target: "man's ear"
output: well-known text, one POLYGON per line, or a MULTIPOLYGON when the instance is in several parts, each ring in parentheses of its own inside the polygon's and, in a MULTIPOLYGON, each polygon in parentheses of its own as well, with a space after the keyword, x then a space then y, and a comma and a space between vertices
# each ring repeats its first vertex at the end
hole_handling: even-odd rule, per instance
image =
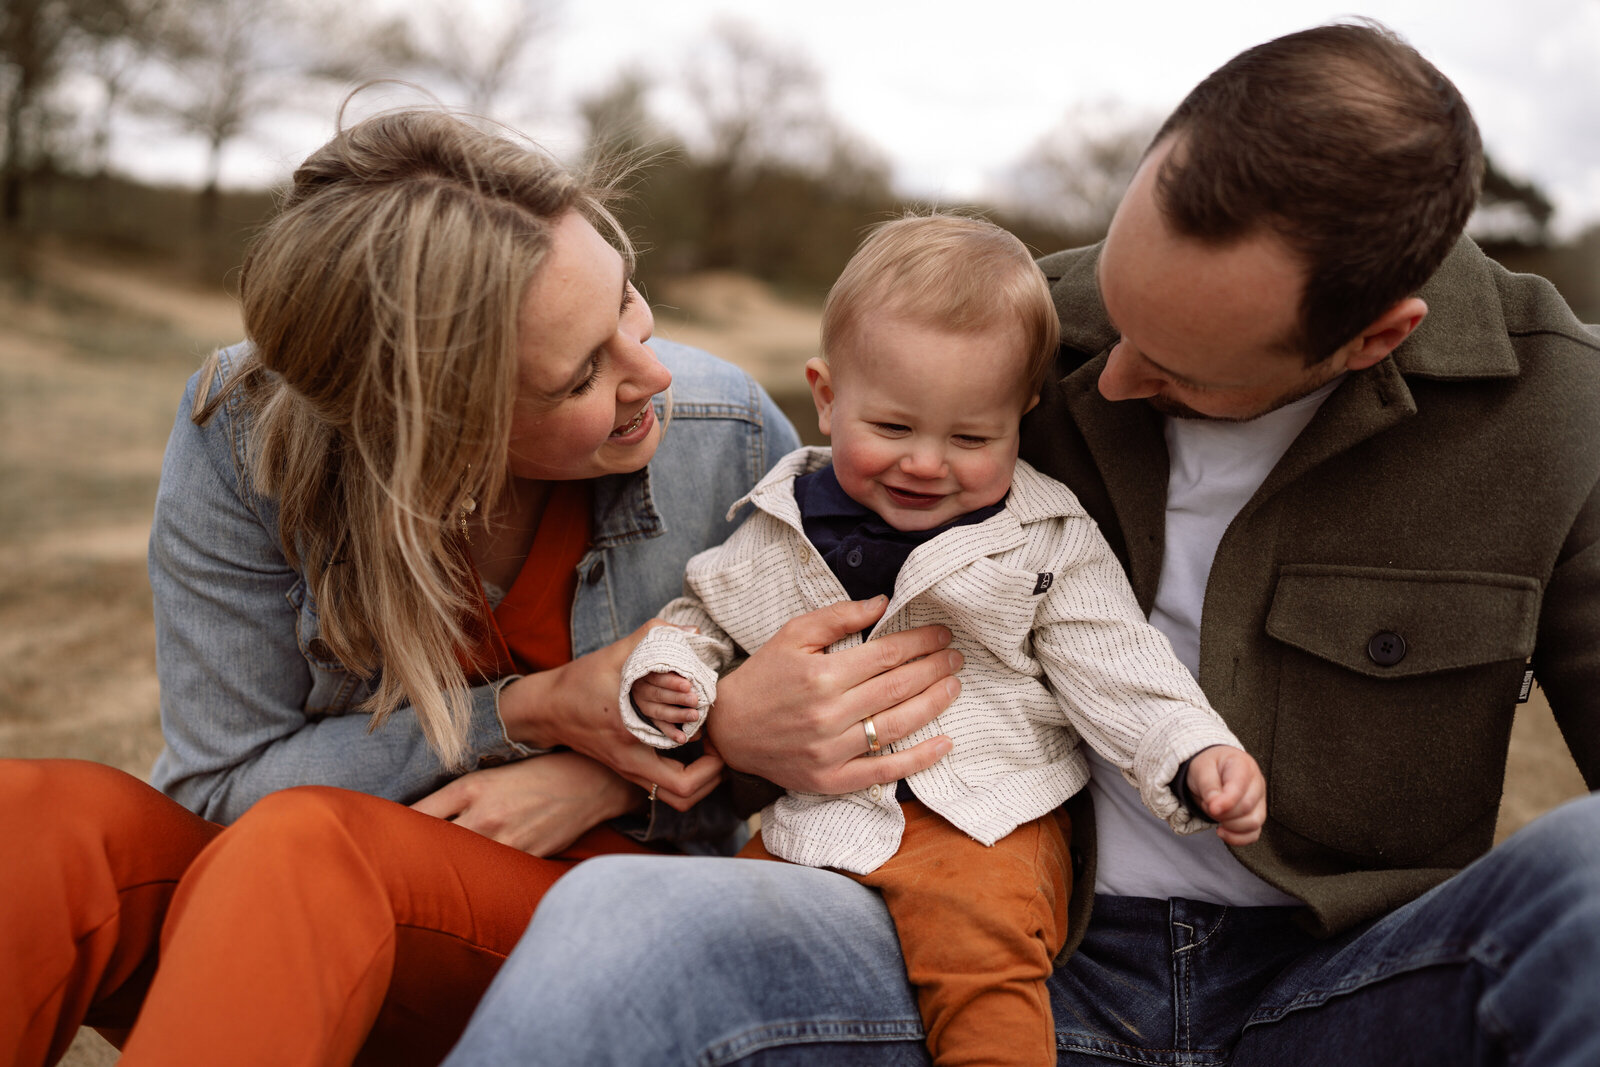
POLYGON ((831 411, 834 401, 834 396, 829 365, 821 357, 812 357, 805 365, 806 377, 818 415, 819 431, 826 436, 831 436, 831 411))
POLYGON ((1363 370, 1378 363, 1402 343, 1422 321, 1428 312, 1427 304, 1419 297, 1409 297, 1396 303, 1381 315, 1347 346, 1349 353, 1344 366, 1349 370, 1363 370))

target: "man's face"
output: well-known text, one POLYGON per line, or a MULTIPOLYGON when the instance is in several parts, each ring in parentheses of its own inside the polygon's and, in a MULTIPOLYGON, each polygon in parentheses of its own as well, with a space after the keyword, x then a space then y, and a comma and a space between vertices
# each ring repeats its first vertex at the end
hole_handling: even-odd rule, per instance
POLYGON ((1173 145, 1170 139, 1153 149, 1135 176, 1113 220, 1097 268, 1102 302, 1121 336, 1097 384, 1108 400, 1143 399, 1165 415, 1241 422, 1262 415, 1316 390, 1346 369, 1345 351, 1309 368, 1290 340, 1296 336, 1305 269, 1288 247, 1272 233, 1262 233, 1226 246, 1211 246, 1174 233, 1156 205, 1154 176, 1173 145))

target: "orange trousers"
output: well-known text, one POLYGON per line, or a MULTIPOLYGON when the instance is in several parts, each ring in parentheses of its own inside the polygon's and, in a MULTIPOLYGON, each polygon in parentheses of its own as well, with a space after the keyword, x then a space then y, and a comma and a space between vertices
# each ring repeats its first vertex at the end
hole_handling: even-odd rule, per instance
MULTIPOLYGON (((867 875, 842 873, 881 892, 901 942, 908 978, 916 992, 930 1053, 938 1066, 1055 1065, 1058 1054, 1046 982, 1067 936, 1067 910, 1072 884, 1068 817, 1061 811, 1024 824, 992 846, 982 845, 916 800, 901 804, 907 825, 895 856, 867 875)), ((752 858, 775 859, 757 835, 739 854, 752 858)))
POLYGON ((227 829, 203 820, 142 782, 113 768, 79 761, 0 759, 0 1065, 49 1065, 61 1057, 80 1025, 95 1026, 124 1049, 124 1067, 201 1065, 436 1064, 448 1052, 505 956, 514 948, 544 891, 579 859, 602 852, 647 851, 605 827, 590 832, 560 859, 540 859, 388 800, 330 787, 303 787, 268 795, 227 829))

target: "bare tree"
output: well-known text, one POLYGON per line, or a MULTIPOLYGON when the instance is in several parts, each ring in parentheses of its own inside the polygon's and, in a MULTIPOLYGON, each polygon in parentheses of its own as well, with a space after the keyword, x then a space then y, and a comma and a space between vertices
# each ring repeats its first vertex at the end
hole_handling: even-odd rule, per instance
POLYGON ((578 100, 578 114, 584 126, 584 164, 591 168, 605 169, 617 163, 639 162, 648 155, 682 149, 681 142, 651 114, 647 100, 654 80, 639 71, 623 71, 610 84, 578 100))
POLYGON ((1541 247, 1550 244, 1550 223, 1556 209, 1545 193, 1534 184, 1514 177, 1502 169, 1493 158, 1486 154, 1482 193, 1474 214, 1468 225, 1469 234, 1493 253, 1507 246, 1541 247))
POLYGON ((463 94, 465 107, 476 115, 493 116, 506 93, 527 77, 527 64, 531 45, 554 30, 559 16, 558 0, 503 0, 492 14, 451 0, 437 0, 412 18, 417 31, 392 57, 403 67, 440 78, 463 94))
POLYGON ((200 221, 205 230, 215 226, 219 209, 221 168, 227 146, 259 125, 267 114, 314 104, 320 115, 327 102, 325 91, 332 83, 345 85, 392 73, 410 56, 408 24, 399 17, 369 17, 350 9, 334 9, 313 0, 167 0, 169 15, 158 40, 168 77, 159 90, 140 94, 140 110, 165 120, 206 143, 207 160, 200 200, 200 221))
POLYGON ((829 187, 835 194, 863 199, 886 199, 892 196, 891 180, 892 168, 887 156, 879 149, 844 127, 830 121, 824 126, 818 175, 824 176, 829 187))
POLYGON ((148 100, 149 109, 174 121, 183 131, 200 137, 207 145, 207 161, 200 201, 201 228, 213 229, 218 213, 221 166, 225 147, 279 102, 273 83, 286 66, 282 56, 273 54, 286 46, 280 35, 289 24, 290 14, 284 6, 265 0, 189 0, 180 25, 169 39, 169 61, 177 80, 172 94, 148 100))
POLYGON ((1133 113, 1115 102, 1102 102, 1094 105, 1073 107, 1015 163, 999 175, 994 197, 1012 211, 1093 239, 1103 234, 1159 123, 1155 117, 1133 113))
POLYGON ((101 95, 97 110, 90 120, 88 165, 91 175, 101 179, 107 174, 115 119, 137 77, 160 49, 173 27, 173 18, 178 9, 177 0, 118 0, 113 4, 104 4, 80 25, 82 44, 77 50, 82 71, 99 83, 101 95))
POLYGON ((815 152, 826 112, 820 72, 810 60, 763 37, 746 23, 730 20, 718 21, 708 39, 688 58, 682 82, 693 108, 702 147, 699 154, 710 164, 722 167, 731 175, 745 174, 758 165, 780 161, 797 164, 818 163, 815 152))
POLYGON ((744 23, 726 19, 718 23, 704 43, 687 58, 681 84, 690 105, 689 116, 694 122, 689 141, 703 172, 703 205, 706 222, 701 258, 704 266, 716 268, 737 265, 742 202, 762 170, 783 169, 818 175, 853 143, 828 113, 819 71, 809 58, 766 39, 744 23))
POLYGON ((24 176, 41 149, 47 121, 46 94, 62 69, 66 43, 83 12, 74 0, 6 0, 0 11, 0 113, 5 125, 3 161, 0 165, 0 219, 8 226, 16 226, 21 217, 24 176))

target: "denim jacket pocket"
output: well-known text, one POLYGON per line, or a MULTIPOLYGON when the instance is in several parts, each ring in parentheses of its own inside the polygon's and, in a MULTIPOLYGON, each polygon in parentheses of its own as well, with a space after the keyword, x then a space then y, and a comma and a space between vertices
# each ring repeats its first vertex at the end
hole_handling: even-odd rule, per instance
POLYGON ((299 649, 307 664, 312 678, 312 685, 303 710, 309 716, 340 715, 350 713, 369 697, 373 688, 370 681, 347 669, 335 656, 320 636, 320 621, 315 602, 304 580, 300 577, 285 595, 296 611, 296 636, 299 649))
POLYGON ((1486 848, 1498 807, 1505 752, 1525 661, 1533 649, 1540 599, 1539 583, 1521 575, 1290 564, 1281 570, 1265 629, 1282 646, 1276 718, 1267 773, 1270 817, 1299 835, 1359 859, 1385 866, 1453 865, 1457 856, 1486 848))

